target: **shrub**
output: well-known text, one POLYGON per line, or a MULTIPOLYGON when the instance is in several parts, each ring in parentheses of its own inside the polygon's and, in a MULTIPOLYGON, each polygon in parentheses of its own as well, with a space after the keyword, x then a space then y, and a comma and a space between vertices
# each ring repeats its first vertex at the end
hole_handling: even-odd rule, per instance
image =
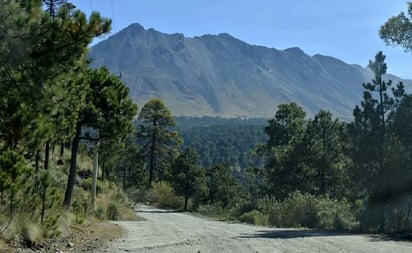
POLYGON ((129 198, 133 203, 133 204, 140 203, 147 201, 146 199, 147 191, 143 189, 135 188, 129 188, 127 192, 127 194, 129 198))
POLYGON ((173 190, 169 183, 162 181, 164 182, 157 182, 153 184, 152 188, 149 192, 147 196, 149 202, 154 203, 160 207, 173 208, 177 209, 178 208, 182 208, 183 206, 183 202, 184 202, 183 198, 176 195, 173 190))
POLYGON ((21 224, 21 229, 20 233, 22 240, 26 245, 26 246, 30 248, 32 247, 43 240, 43 231, 40 226, 30 222, 25 222, 21 224))
POLYGON ((52 215, 47 216, 47 217, 42 225, 45 231, 45 236, 49 238, 53 238, 59 236, 61 232, 59 228, 59 219, 60 215, 58 214, 54 215, 56 216, 50 216, 52 215))
POLYGON ((93 211, 95 216, 95 217, 101 221, 105 220, 106 216, 106 214, 104 208, 105 207, 99 206, 93 211))
POLYGON ((72 207, 73 213, 77 216, 81 217, 85 217, 90 207, 90 198, 87 192, 81 188, 77 187, 76 186, 73 190, 73 198, 72 207))
POLYGON ((226 219, 227 218, 227 214, 226 210, 221 207, 221 205, 217 204, 208 204, 204 205, 199 205, 199 206, 196 211, 203 215, 209 216, 222 218, 226 219))
POLYGON ((282 203, 283 207, 283 211, 285 212, 283 216, 284 220, 283 220, 288 226, 297 227, 304 226, 302 227, 316 228, 319 222, 317 214, 317 210, 316 199, 313 195, 307 194, 302 194, 299 192, 295 192, 290 194, 288 198, 282 203))
POLYGON ((303 227, 332 230, 350 230, 357 229, 359 225, 356 221, 357 214, 346 199, 339 200, 331 199, 327 196, 315 196, 308 194, 303 194, 299 192, 294 192, 288 196, 288 198, 281 202, 268 197, 258 201, 258 208, 262 211, 263 215, 267 217, 269 225, 280 227, 303 227))
POLYGON ((107 207, 106 215, 109 220, 118 220, 120 219, 120 215, 119 208, 116 204, 110 203, 109 204, 107 207))
POLYGON ((239 217, 240 221, 243 222, 251 224, 260 225, 266 225, 266 222, 263 213, 257 210, 252 210, 252 211, 245 213, 239 217))

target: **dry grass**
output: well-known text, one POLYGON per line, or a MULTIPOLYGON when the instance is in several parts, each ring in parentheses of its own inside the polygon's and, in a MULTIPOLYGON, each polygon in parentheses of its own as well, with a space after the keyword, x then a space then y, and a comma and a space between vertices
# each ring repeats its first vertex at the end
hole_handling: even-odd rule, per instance
POLYGON ((144 218, 137 215, 135 211, 132 208, 124 207, 120 209, 120 212, 121 220, 128 221, 142 221, 146 220, 144 218))
POLYGON ((75 245, 74 252, 92 252, 98 249, 106 247, 109 243, 117 238, 121 237, 125 232, 122 227, 115 223, 109 221, 105 222, 96 223, 89 221, 87 221, 80 225, 76 225, 72 226, 72 233, 69 239, 75 245))
MULTIPOLYGON (((54 252, 52 248, 55 247, 66 252, 67 249, 73 252, 91 252, 108 244, 112 240, 121 236, 124 232, 120 226, 112 222, 98 220, 95 215, 90 209, 83 211, 81 204, 89 199, 89 191, 79 187, 75 187, 73 195, 74 197, 73 203, 76 199, 80 204, 80 209, 76 212, 72 208, 73 213, 62 210, 53 210, 61 214, 57 222, 58 227, 57 229, 61 236, 47 239, 43 229, 25 219, 16 218, 9 230, 11 234, 6 237, 0 237, 0 253, 5 252, 22 247, 18 242, 19 235, 25 237, 31 241, 41 243, 48 246, 48 252, 54 252), (73 249, 68 246, 68 242, 72 242, 75 246, 73 249), (76 224, 77 221, 82 224, 76 224), (11 249, 5 247, 12 247, 11 249)), ((103 210, 103 219, 107 218, 106 214, 109 204, 112 203, 117 207, 121 220, 137 221, 145 219, 137 216, 126 196, 117 186, 112 183, 106 182, 100 182, 101 191, 97 194, 96 206, 103 210)), ((65 181, 65 172, 68 167, 70 158, 70 150, 65 150, 64 159, 64 163, 57 166, 62 169, 57 171, 61 174, 55 174, 53 180, 62 180, 57 184, 64 189, 65 181)), ((79 156, 78 163, 79 170, 92 170, 93 163, 93 159, 79 156)), ((60 158, 56 150, 50 159, 55 162, 60 158)))
POLYGON ((4 252, 8 252, 5 250, 9 250, 5 241, 5 239, 4 241, 1 237, 0 239, 0 253, 4 252))

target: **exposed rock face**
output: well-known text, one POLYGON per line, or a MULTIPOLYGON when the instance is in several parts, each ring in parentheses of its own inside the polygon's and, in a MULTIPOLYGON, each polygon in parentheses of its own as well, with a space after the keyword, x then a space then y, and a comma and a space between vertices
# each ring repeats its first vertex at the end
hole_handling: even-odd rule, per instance
MULTIPOLYGON (((175 116, 201 116, 246 117, 273 117, 278 104, 296 102, 312 115, 322 109, 330 110, 334 115, 344 119, 351 119, 354 106, 360 103, 362 92, 362 83, 370 81, 373 77, 371 71, 358 65, 347 64, 335 58, 319 55, 309 56, 297 47, 281 50, 247 44, 227 34, 207 35, 187 39, 181 34, 165 34, 152 29, 145 30, 140 24, 133 24, 91 48, 89 56, 93 59, 92 66, 106 66, 115 74, 121 73, 122 79, 129 87, 132 98, 141 106, 152 97, 162 98, 175 116)), ((400 79, 392 76, 396 82, 400 79)))

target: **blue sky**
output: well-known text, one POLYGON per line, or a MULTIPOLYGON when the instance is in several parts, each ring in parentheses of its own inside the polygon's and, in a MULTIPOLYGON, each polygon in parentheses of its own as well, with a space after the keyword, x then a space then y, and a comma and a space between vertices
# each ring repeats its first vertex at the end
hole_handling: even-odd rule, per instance
POLYGON ((366 66, 379 50, 384 52, 389 72, 404 78, 412 78, 412 52, 406 53, 402 48, 386 46, 378 35, 379 27, 390 17, 398 14, 402 11, 407 11, 407 0, 328 0, 223 0, 71 0, 78 8, 88 13, 92 10, 99 11, 102 15, 113 20, 112 34, 105 35, 104 39, 133 23, 139 23, 147 29, 152 28, 165 33, 182 33, 188 37, 199 36, 205 34, 216 34, 225 32, 248 43, 281 49, 297 46, 310 55, 318 53, 335 57, 348 63, 366 66))

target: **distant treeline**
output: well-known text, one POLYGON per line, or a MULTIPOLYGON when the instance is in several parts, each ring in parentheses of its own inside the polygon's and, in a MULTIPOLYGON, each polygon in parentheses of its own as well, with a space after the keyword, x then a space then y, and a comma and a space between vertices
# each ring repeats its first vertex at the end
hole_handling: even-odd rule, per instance
POLYGON ((244 126, 252 126, 250 125, 259 126, 264 126, 268 123, 268 119, 260 118, 233 118, 211 117, 212 116, 194 117, 181 116, 179 117, 175 117, 177 124, 179 130, 186 130, 197 127, 204 127, 220 125, 244 126))

